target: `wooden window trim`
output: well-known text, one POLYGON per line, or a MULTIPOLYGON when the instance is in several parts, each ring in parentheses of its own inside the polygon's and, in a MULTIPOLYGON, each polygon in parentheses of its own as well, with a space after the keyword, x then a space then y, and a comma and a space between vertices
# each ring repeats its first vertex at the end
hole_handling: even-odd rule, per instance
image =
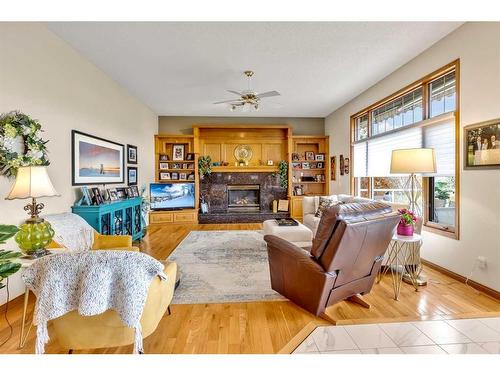
MULTIPOLYGON (((456 98, 455 121, 455 226, 452 228, 446 228, 441 225, 428 220, 429 198, 429 191, 428 178, 423 178, 422 188, 423 206, 423 230, 459 240, 460 218, 460 120, 460 59, 457 59, 416 81, 406 86, 392 94, 357 112, 350 117, 350 166, 354 165, 353 145, 356 140, 356 119, 366 114, 368 118, 368 138, 371 138, 372 128, 372 111, 389 102, 399 98, 422 86, 423 121, 429 119, 430 113, 429 97, 430 83, 440 76, 443 76, 452 71, 455 71, 455 86, 456 98)), ((350 189, 351 194, 356 194, 356 189, 355 178, 351 172, 350 183, 350 189)), ((373 196, 371 177, 369 180, 369 195, 373 196)))

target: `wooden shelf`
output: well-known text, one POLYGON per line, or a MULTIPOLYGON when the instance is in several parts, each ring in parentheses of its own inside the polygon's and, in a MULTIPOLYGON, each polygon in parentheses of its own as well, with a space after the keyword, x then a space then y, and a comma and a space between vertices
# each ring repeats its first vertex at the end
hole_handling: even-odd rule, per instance
POLYGON ((184 180, 176 179, 177 180, 169 179, 159 179, 160 183, 166 183, 166 182, 170 183, 187 182, 195 182, 195 180, 186 180, 182 179, 184 180))
POLYGON ((183 168, 177 169, 173 168, 165 169, 160 168, 159 170, 162 171, 168 171, 166 172, 170 171, 175 172, 182 171, 180 172, 186 171, 190 171, 192 172, 196 169, 192 168, 182 169, 183 168))
POLYGON ((325 168, 308 168, 304 169, 300 168, 293 168, 293 170, 294 172, 299 171, 325 171, 325 168))
POLYGON ((309 181, 305 181, 301 182, 293 182, 294 185, 307 184, 324 184, 327 182, 323 182, 309 181))
POLYGON ((197 161, 193 160, 159 160, 160 163, 193 163, 193 164, 197 161))
POLYGON ((278 171, 278 166, 215 166, 213 167, 212 168, 212 172, 221 172, 225 173, 236 172, 273 172, 278 171))

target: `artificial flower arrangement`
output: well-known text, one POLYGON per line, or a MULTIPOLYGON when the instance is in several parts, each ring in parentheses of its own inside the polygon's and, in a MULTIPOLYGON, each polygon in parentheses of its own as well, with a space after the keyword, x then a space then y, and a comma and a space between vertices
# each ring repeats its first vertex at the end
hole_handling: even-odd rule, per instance
POLYGON ((8 113, 0 115, 0 173, 8 177, 14 177, 17 173, 17 169, 22 166, 41 165, 49 165, 46 146, 47 141, 44 141, 41 137, 42 130, 39 122, 20 112, 13 111, 8 113))
POLYGON ((407 209, 399 209, 398 211, 401 216, 401 218, 397 228, 397 234, 399 235, 408 236, 412 236, 414 231, 414 224, 416 223, 417 219, 417 218, 413 212, 407 209))

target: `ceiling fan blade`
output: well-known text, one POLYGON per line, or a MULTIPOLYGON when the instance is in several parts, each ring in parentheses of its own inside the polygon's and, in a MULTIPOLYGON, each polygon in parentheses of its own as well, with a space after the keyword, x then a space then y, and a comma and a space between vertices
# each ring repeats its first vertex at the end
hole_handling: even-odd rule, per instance
POLYGON ((241 99, 233 99, 229 100, 220 101, 213 103, 214 104, 221 104, 228 103, 239 102, 243 100, 241 99))
POLYGON ((280 96, 280 93, 276 91, 269 91, 267 92, 261 93, 256 95, 260 98, 269 97, 280 96))
POLYGON ((239 96, 242 96, 242 94, 236 91, 232 90, 226 90, 227 92, 232 93, 239 96))

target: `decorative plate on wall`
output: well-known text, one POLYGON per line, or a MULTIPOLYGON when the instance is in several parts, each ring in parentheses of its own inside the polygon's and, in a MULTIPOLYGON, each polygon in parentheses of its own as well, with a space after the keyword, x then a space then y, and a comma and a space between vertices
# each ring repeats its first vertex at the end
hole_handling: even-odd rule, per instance
POLYGON ((253 151, 249 145, 239 145, 235 148, 234 152, 234 156, 238 162, 244 161, 242 162, 248 163, 251 159, 253 155, 253 151))

